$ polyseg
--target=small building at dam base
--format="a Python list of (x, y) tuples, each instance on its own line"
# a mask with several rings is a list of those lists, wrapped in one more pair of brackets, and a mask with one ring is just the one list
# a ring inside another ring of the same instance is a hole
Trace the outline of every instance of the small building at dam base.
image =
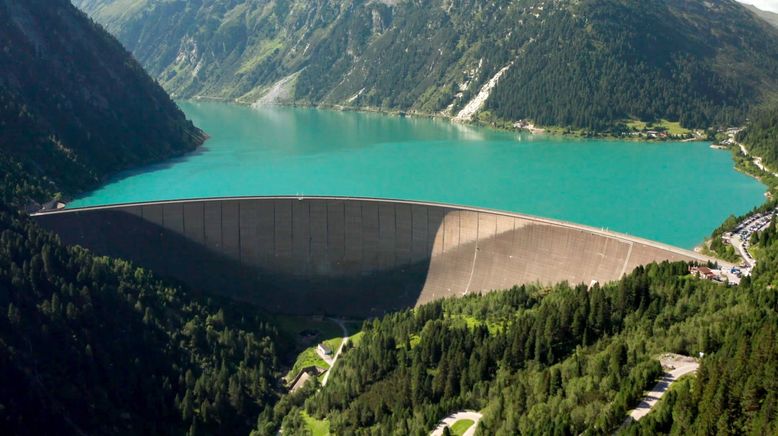
[(271, 312), (293, 314), (331, 314), (364, 317), (421, 304), (440, 298), (506, 289), (519, 284), (569, 282), (573, 284), (613, 281), (640, 265), (668, 260), (707, 262), (713, 260), (690, 251), (634, 237), (575, 224), (512, 213), (442, 204), (379, 199), (331, 197), (240, 197), (140, 203), (54, 211), (32, 215), (38, 224), (58, 234), (64, 243), (80, 245), (98, 254), (128, 259), (163, 276), (179, 281), (198, 291), (218, 294), (253, 303)]

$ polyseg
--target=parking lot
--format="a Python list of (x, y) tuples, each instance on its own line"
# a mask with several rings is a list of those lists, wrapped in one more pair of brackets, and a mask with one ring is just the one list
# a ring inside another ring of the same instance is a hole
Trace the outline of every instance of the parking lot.
[(750, 271), (755, 266), (756, 261), (748, 250), (751, 238), (754, 233), (765, 230), (770, 224), (778, 209), (774, 210), (758, 213), (751, 216), (742, 222), (730, 233), (725, 233), (722, 238), (726, 242), (732, 245), (744, 261), (742, 273), (745, 275), (750, 275)]

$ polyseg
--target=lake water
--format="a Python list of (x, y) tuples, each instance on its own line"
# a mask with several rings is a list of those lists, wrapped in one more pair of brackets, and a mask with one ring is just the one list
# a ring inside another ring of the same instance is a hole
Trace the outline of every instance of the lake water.
[(764, 187), (753, 179), (734, 170), (730, 153), (710, 149), (707, 143), (645, 143), (536, 136), (456, 125), (444, 120), (404, 118), (373, 114), (290, 108), (255, 109), (218, 103), (180, 102), (181, 107), (191, 119), (211, 136), (202, 149), (191, 155), (122, 175), (94, 192), (72, 202), (69, 207), (200, 197), (259, 195), (340, 195), (422, 200), (486, 207), (550, 217), (614, 230), (689, 248), (700, 242), (729, 215), (746, 212), (763, 201)]

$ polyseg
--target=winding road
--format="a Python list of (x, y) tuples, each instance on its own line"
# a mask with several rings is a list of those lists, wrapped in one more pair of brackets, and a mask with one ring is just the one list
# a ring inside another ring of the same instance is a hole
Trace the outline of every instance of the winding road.
[(670, 354), (664, 357), (660, 360), (666, 371), (660, 380), (651, 390), (647, 392), (642, 400), (636, 408), (631, 411), (625, 423), (627, 423), (632, 420), (636, 421), (639, 420), (649, 413), (659, 400), (667, 391), (671, 385), (682, 376), (696, 372), (699, 366), (697, 360), (690, 357)]
[(764, 165), (761, 157), (757, 156), (750, 155), (746, 147), (741, 143), (737, 143), (742, 153), (747, 157), (751, 157), (754, 164), (761, 170), (769, 173), (777, 177), (778, 177), (778, 173), (773, 172)]
[(443, 419), (438, 425), (430, 434), (430, 436), (442, 436), (445, 427), (450, 427), (457, 421), (466, 419), (471, 420), (475, 423), (464, 432), (463, 436), (473, 436), (480, 420), (484, 417), (481, 413), (474, 411), (461, 411), (452, 414)]

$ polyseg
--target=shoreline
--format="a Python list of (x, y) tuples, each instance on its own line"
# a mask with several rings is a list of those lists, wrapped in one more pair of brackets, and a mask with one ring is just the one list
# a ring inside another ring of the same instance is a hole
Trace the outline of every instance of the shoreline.
[[(731, 146), (724, 148), (730, 151), (734, 169), (739, 172), (754, 179), (765, 187), (764, 197), (764, 201), (745, 214), (739, 216), (735, 216), (737, 224), (742, 222), (755, 213), (757, 213), (762, 209), (769, 206), (774, 199), (773, 190), (778, 189), (778, 185), (767, 183), (764, 179), (764, 173), (774, 177), (778, 177), (778, 173), (771, 171), (763, 162), (761, 156), (756, 156), (749, 152), (745, 144), (736, 141), (733, 136)], [(713, 231), (714, 232), (698, 245), (694, 247), (693, 251), (706, 255), (721, 258), (719, 254), (710, 248), (710, 244), (712, 240), (720, 236), (715, 233), (721, 229), (721, 226)], [(746, 163), (753, 164), (754, 168), (749, 167)], [(755, 168), (762, 173), (754, 171)], [(727, 231), (732, 229), (724, 229)]]
[[(518, 133), (526, 133), (530, 135), (587, 139), (616, 140), (634, 142), (663, 143), (698, 142), (713, 142), (706, 138), (699, 137), (685, 138), (652, 138), (647, 136), (627, 135), (619, 135), (595, 131), (587, 132), (581, 130), (573, 131), (568, 128), (559, 126), (545, 126), (533, 125), (532, 129), (508, 127), (513, 125), (516, 121), (497, 120), (486, 122), (471, 119), (467, 121), (458, 119), (454, 116), (441, 113), (430, 113), (413, 110), (385, 109), (368, 106), (350, 106), (335, 104), (320, 103), (318, 104), (297, 102), (283, 103), (277, 103), (260, 106), (255, 106), (256, 102), (251, 102), (228, 98), (205, 96), (193, 96), (191, 97), (176, 97), (175, 100), (198, 102), (213, 102), (251, 107), (272, 107), (320, 109), (347, 112), (379, 114), (390, 116), (438, 120), (446, 120), (454, 124), (474, 127), (487, 128), (500, 131)], [(496, 123), (507, 124), (503, 126)]]
[[(448, 120), (449, 123), (476, 128), (484, 128), (492, 130), (550, 138), (556, 137), (583, 140), (589, 139), (605, 141), (641, 142), (651, 143), (664, 142), (672, 143), (691, 142), (687, 140), (673, 139), (655, 140), (632, 136), (621, 136), (609, 135), (587, 136), (568, 133), (551, 130), (540, 133), (531, 133), (524, 129), (506, 128), (476, 121), (462, 122), (440, 114), (431, 114), (412, 111), (406, 112), (395, 110), (383, 110), (376, 108), (363, 108), (338, 105), (315, 105), (299, 104), (290, 104), (268, 105), (267, 107), (316, 109), (358, 113), (375, 114), (433, 120)], [(93, 188), (68, 197), (63, 200), (69, 203), (89, 195), (93, 191), (108, 183), (125, 177), (145, 167), (152, 165), (174, 165), (176, 160), (194, 154), (202, 152), (210, 136), (201, 130), (202, 136), (196, 148), (169, 156), (161, 161), (154, 161), (130, 167), (103, 179)], [(226, 99), (200, 96), (192, 99), (178, 99), (182, 102), (212, 102), (221, 104), (251, 107), (251, 105), (239, 102), (233, 99)], [(700, 242), (690, 247), (690, 250), (711, 255), (716, 254), (704, 248), (709, 244), (712, 234), (704, 235)], [(765, 182), (756, 174), (741, 167), (733, 154), (733, 168), (752, 177), (764, 186), (769, 188)], [(771, 197), (767, 198), (754, 206), (755, 209), (765, 204)], [(707, 142), (702, 139), (694, 142)]]

